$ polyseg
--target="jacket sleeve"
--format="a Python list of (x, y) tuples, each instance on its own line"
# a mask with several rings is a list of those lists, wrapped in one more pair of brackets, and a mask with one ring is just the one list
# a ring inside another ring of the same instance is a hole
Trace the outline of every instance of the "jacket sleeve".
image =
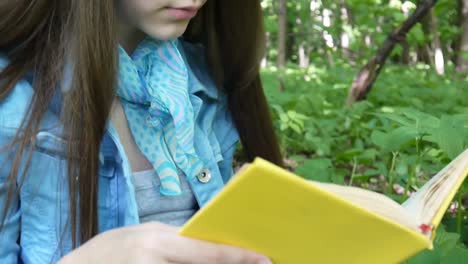
[(3, 225), (0, 224), (0, 263), (5, 264), (14, 264), (18, 263), (20, 247), (18, 243), (20, 232), (20, 221), (21, 215), (19, 195), (16, 181), (13, 187), (13, 194), (9, 202), (8, 210), (7, 210), (5, 215), (5, 209), (8, 192), (10, 187), (9, 180), (7, 179), (11, 164), (11, 154), (5, 148), (9, 141), (0, 128), (0, 221), (3, 221)]
[[(21, 212), (20, 189), (17, 180), (12, 187), (8, 177), (10, 171), (15, 149), (8, 148), (11, 144), (13, 137), (21, 126), (22, 120), (30, 106), (33, 90), (29, 82), (25, 79), (19, 81), (11, 92), (0, 101), (0, 264), (15, 264), (20, 262), (20, 252)], [(9, 63), (7, 58), (0, 54), (0, 71)], [(13, 190), (12, 195), (8, 203), (8, 210), (5, 211), (8, 192), (9, 189)]]

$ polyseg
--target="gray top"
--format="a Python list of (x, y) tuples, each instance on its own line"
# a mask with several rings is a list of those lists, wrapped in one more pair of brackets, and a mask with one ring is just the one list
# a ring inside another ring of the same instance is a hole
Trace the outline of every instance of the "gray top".
[(126, 118), (120, 102), (117, 99), (114, 103), (112, 111), (112, 121), (118, 133), (129, 159), (133, 173), (132, 181), (135, 187), (135, 192), (139, 215), (141, 223), (152, 221), (156, 221), (171, 225), (180, 226), (184, 224), (199, 208), (198, 204), (186, 179), (185, 175), (180, 175), (180, 180), (183, 194), (176, 196), (165, 196), (161, 195), (159, 190), (160, 184), (160, 180), (153, 168), (137, 147), (130, 132)]
[(181, 226), (195, 214), (199, 207), (185, 176), (181, 174), (180, 178), (183, 194), (176, 196), (167, 196), (161, 195), (159, 190), (160, 182), (159, 178), (154, 170), (148, 170), (140, 172), (135, 172), (132, 179), (134, 184), (139, 216), (141, 223), (152, 221), (162, 222), (162, 223), (175, 226)]

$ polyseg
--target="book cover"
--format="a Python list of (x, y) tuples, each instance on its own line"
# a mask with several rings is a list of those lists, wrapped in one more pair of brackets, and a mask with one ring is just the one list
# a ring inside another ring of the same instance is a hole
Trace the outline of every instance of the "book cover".
[(397, 263), (406, 259), (425, 249), (432, 248), (432, 242), (423, 234), (394, 222), (349, 202), (305, 180), (262, 159), (258, 158), (230, 182), (225, 189), (181, 228), (180, 234), (194, 238), (246, 248), (268, 256), (277, 264), (326, 263)]

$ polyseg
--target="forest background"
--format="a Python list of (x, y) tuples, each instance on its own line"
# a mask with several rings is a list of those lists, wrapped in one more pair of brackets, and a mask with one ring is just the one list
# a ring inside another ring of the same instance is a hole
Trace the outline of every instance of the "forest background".
[[(267, 51), (262, 63), (262, 77), (286, 163), (289, 168), (305, 178), (344, 185), (353, 185), (383, 193), (401, 203), (468, 146), (468, 0), (262, 0), (267, 36)], [(457, 195), (437, 232), (435, 243), (436, 250), (423, 252), (406, 263), (465, 263), (468, 259), (468, 180)]]

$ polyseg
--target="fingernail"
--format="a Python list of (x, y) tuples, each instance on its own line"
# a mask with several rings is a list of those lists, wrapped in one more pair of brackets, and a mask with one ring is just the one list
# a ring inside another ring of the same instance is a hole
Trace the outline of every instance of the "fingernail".
[(259, 264), (273, 264), (273, 262), (269, 259), (265, 257), (265, 258), (260, 259), (258, 263)]

